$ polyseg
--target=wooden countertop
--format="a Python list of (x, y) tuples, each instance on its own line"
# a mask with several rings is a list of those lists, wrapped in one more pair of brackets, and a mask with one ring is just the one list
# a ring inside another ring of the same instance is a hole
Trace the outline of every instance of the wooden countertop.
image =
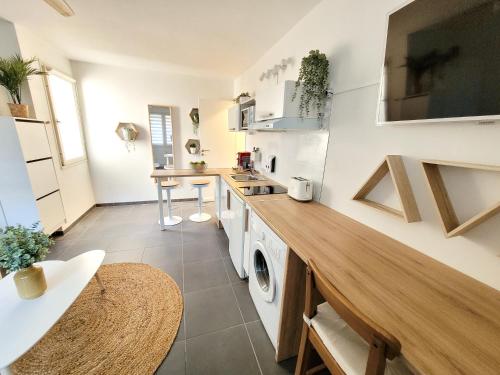
[(298, 255), (305, 261), (313, 259), (340, 290), (346, 296), (367, 315), (397, 337), (401, 342), (403, 355), (414, 368), (424, 374), (500, 374), (500, 292), (465, 275), (391, 238), (316, 202), (302, 203), (290, 200), (256, 201), (250, 203), (254, 210), (287, 244)]
[[(423, 374), (500, 374), (500, 292), (461, 273), (395, 240), (325, 206), (315, 202), (303, 203), (292, 200), (285, 194), (247, 197), (235, 190), (304, 262), (313, 259), (339, 289), (345, 295), (367, 315), (397, 337), (401, 342), (403, 355), (416, 370)], [(191, 170), (166, 170), (156, 171), (150, 176), (156, 178), (202, 176), (220, 176), (233, 188), (261, 183), (261, 181), (245, 182), (235, 182), (228, 176), (235, 173), (232, 169), (208, 169), (202, 173), (195, 173)]]
[(237, 189), (241, 187), (253, 186), (282, 185), (269, 178), (265, 180), (243, 181), (236, 181), (231, 178), (230, 175), (239, 174), (231, 168), (208, 168), (202, 172), (196, 172), (192, 169), (164, 169), (154, 170), (151, 175), (151, 178), (163, 180), (174, 177), (200, 177), (221, 176), (224, 180), (234, 191), (239, 197), (247, 202), (258, 201), (262, 200), (265, 201), (286, 199), (290, 199), (287, 194), (260, 195), (252, 196), (245, 196)]
[(237, 173), (230, 168), (208, 168), (201, 172), (196, 172), (192, 169), (154, 169), (150, 177), (156, 179), (164, 179), (174, 177), (192, 177), (215, 176), (231, 174)]

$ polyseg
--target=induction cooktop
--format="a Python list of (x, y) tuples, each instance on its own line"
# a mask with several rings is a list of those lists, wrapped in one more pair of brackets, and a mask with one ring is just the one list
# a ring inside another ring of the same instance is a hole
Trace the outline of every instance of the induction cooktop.
[(242, 187), (238, 188), (240, 192), (241, 192), (246, 196), (260, 195), (277, 194), (282, 194), (287, 193), (287, 189), (285, 187), (278, 185), (270, 185), (266, 186), (260, 186)]

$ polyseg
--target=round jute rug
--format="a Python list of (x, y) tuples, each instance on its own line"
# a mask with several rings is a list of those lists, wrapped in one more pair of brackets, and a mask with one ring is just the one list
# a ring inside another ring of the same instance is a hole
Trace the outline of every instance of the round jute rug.
[(159, 270), (144, 264), (121, 263), (101, 266), (98, 273), (106, 289), (103, 294), (94, 278), (55, 326), (27, 353), (12, 365), (13, 374), (26, 375), (60, 375), (64, 374), (93, 375), (135, 374), (140, 375), (153, 374), (169, 351), (179, 329), (183, 308), (183, 303), (180, 289), (170, 276)]

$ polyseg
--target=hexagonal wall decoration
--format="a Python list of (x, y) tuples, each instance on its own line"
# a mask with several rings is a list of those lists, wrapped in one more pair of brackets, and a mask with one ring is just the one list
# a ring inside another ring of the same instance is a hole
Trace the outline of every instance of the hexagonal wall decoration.
[(187, 143), (186, 141), (185, 147), (190, 154), (199, 154), (200, 152), (200, 141), (197, 139), (188, 139)]
[(197, 108), (192, 108), (192, 109), (189, 114), (190, 117), (192, 121), (193, 125), (198, 124), (199, 124), (199, 109)]
[(131, 123), (119, 123), (115, 131), (120, 138), (121, 140), (129, 142), (131, 141), (135, 141), (137, 139), (139, 132), (135, 124)]
[(118, 136), (121, 140), (125, 142), (125, 146), (130, 153), (130, 144), (132, 143), (134, 151), (135, 149), (135, 141), (139, 135), (139, 131), (135, 124), (131, 123), (119, 123), (115, 131)]

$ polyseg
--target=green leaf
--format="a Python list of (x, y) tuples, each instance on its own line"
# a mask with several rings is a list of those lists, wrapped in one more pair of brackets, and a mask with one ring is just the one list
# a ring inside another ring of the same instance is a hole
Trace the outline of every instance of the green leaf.
[(46, 256), (50, 247), (55, 243), (52, 239), (42, 232), (36, 229), (39, 225), (35, 224), (32, 228), (28, 228), (20, 226), (8, 226), (2, 230), (0, 227), (0, 267), (4, 268), (10, 272), (16, 271), (19, 269), (29, 267), (34, 263), (43, 260)]
[(17, 54), (8, 58), (0, 58), (0, 86), (3, 86), (8, 92), (12, 98), (13, 102), (16, 103), (21, 104), (21, 87), (24, 81), (26, 81), (30, 76), (44, 73), (30, 66), (37, 60), (34, 57), (24, 61), (19, 54)]

